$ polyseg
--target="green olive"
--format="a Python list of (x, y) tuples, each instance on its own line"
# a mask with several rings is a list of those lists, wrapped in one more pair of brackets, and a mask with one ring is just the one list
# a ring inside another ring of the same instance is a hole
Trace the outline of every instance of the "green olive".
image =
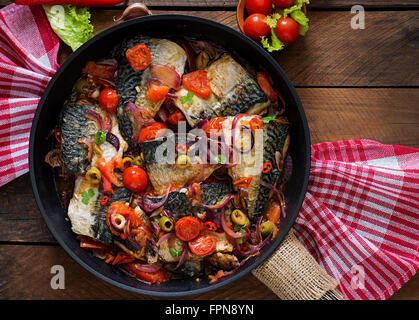
[(159, 225), (161, 229), (165, 232), (170, 232), (173, 228), (173, 224), (171, 220), (167, 217), (166, 216), (162, 216), (159, 221)]
[(87, 180), (94, 184), (99, 184), (101, 180), (101, 175), (100, 171), (96, 168), (92, 168), (87, 171), (85, 177), (86, 175)]
[(176, 160), (176, 166), (181, 169), (185, 169), (189, 167), (191, 163), (189, 156), (185, 155), (179, 155), (177, 159)]
[(262, 235), (263, 236), (268, 236), (269, 234), (273, 232), (275, 226), (274, 225), (271, 221), (267, 221), (263, 223), (262, 223), (259, 228)]
[(205, 51), (201, 51), (197, 58), (196, 59), (196, 66), (198, 70), (203, 70), (208, 64), (209, 60), (209, 56)]
[(126, 156), (128, 157), (124, 157), (122, 161), (123, 163), (124, 168), (126, 168), (131, 167), (134, 162), (134, 160), (130, 157)]
[(234, 223), (241, 226), (249, 226), (250, 224), (250, 222), (248, 218), (245, 213), (238, 209), (237, 209), (232, 212), (231, 218), (233, 222)]
[(75, 87), (74, 88), (76, 92), (81, 93), (87, 89), (87, 80), (84, 78), (80, 78), (76, 83)]

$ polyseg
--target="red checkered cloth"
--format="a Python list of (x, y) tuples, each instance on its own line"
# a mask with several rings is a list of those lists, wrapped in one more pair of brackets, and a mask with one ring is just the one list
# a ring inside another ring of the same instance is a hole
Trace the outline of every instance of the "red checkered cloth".
[(419, 268), (419, 150), (401, 146), (384, 145), (371, 140), (351, 140), (316, 144), (312, 146), (312, 161), (308, 191), (299, 215), (294, 225), (294, 231), (299, 238), (325, 271), (339, 281), (339, 288), (347, 299), (387, 299), (414, 275)]
[[(323, 143), (312, 146), (312, 165), (309, 187), (303, 206), (294, 226), (295, 233), (326, 271), (339, 281), (340, 289), (347, 299), (386, 299), (414, 275), (418, 268), (419, 222), (419, 150), (405, 147), (384, 145), (369, 140), (353, 140), (330, 143)], [(42, 8), (19, 6), (12, 4), (0, 10), (0, 186), (28, 171), (28, 144), (31, 121), (41, 95), (50, 78), (58, 67), (56, 58), (59, 42), (49, 25)]]
[(5, 184), (28, 171), (28, 148), (31, 125), (34, 114), (41, 96), (48, 82), (59, 66), (56, 60), (59, 45), (59, 41), (49, 24), (42, 7), (38, 6), (23, 6), (12, 4), (0, 10), (0, 186)]

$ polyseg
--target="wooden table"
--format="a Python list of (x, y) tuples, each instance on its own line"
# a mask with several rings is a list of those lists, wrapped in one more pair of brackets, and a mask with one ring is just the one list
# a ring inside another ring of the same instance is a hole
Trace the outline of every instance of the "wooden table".
[[(306, 37), (300, 39), (285, 51), (274, 55), (295, 86), (303, 104), (309, 122), (312, 143), (356, 138), (373, 139), (383, 143), (419, 147), (419, 85), (418, 62), (419, 58), (418, 21), (419, 6), (416, 0), (361, 0), (357, 1), (341, 0), (312, 0), (313, 4), (309, 6), (310, 29)], [(15, 299), (147, 299), (148, 297), (124, 291), (96, 278), (72, 260), (56, 242), (45, 225), (33, 197), (28, 174), (0, 188), (0, 298)], [(209, 18), (237, 29), (235, 14), (236, 0), (145, 0), (154, 13), (184, 13)], [(193, 299), (277, 299), (275, 295), (250, 274), (238, 281), (213, 292), (191, 297)], [(114, 24), (112, 18), (121, 14), (121, 8), (91, 9), (93, 23), (96, 34)], [(351, 15), (350, 9), (355, 3), (366, 7), (366, 29), (353, 31), (350, 26)], [(419, 299), (419, 276), (415, 275), (392, 299)], [(53, 265), (64, 265), (66, 277), (65, 290), (53, 290), (50, 286), (51, 275), (50, 270)], [(63, 44), (58, 55), (60, 64), (71, 51)], [(8, 4), (9, 0), (0, 0), (0, 5)]]

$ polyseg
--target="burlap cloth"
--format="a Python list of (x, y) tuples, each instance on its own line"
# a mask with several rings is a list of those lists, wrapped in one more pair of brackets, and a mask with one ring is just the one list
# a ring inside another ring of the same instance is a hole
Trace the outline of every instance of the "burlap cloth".
[(260, 265), (252, 271), (253, 275), (257, 278), (275, 293), (280, 299), (287, 300), (342, 300), (343, 296), (336, 288), (338, 284), (336, 280), (324, 272), (316, 261), (297, 238), (291, 230), (282, 242), (277, 250)]

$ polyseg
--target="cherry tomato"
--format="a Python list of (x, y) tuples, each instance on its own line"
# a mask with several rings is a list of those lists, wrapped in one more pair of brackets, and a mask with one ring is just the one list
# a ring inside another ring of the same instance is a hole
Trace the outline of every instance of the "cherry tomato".
[(166, 271), (163, 269), (159, 269), (158, 271), (152, 272), (147, 272), (139, 270), (140, 264), (138, 263), (132, 262), (134, 263), (130, 263), (126, 264), (127, 267), (130, 272), (137, 278), (141, 280), (152, 284), (157, 283), (162, 283), (168, 281), (170, 278), (170, 274)]
[(278, 18), (277, 25), (274, 30), (277, 36), (282, 42), (286, 43), (290, 43), (296, 40), (297, 39), (299, 30), (298, 25), (295, 20), (289, 17), (283, 18), (283, 17), (279, 19)]
[(135, 70), (142, 70), (146, 69), (149, 65), (150, 64), (151, 56), (149, 50), (145, 44), (141, 42), (141, 44), (136, 45), (126, 51), (126, 57), (131, 67)]
[(151, 84), (148, 89), (146, 93), (146, 97), (149, 101), (154, 102), (158, 102), (165, 98), (167, 94), (169, 91), (169, 87), (168, 87), (164, 85)]
[(100, 93), (98, 99), (99, 105), (106, 111), (112, 113), (110, 112), (115, 112), (117, 104), (118, 104), (118, 96), (115, 90), (110, 88), (104, 88)]
[(262, 72), (258, 72), (257, 75), (257, 81), (262, 90), (266, 95), (272, 102), (276, 102), (278, 98), (277, 94), (273, 88), (272, 87), (268, 78), (266, 74)]
[(188, 245), (191, 251), (196, 254), (200, 256), (204, 256), (209, 254), (213, 252), (215, 250), (216, 246), (216, 240), (211, 236), (206, 235), (202, 235), (193, 240), (188, 242)]
[(185, 121), (186, 118), (180, 110), (177, 110), (169, 116), (166, 121), (167, 122), (170, 124), (174, 125), (178, 125), (179, 121)]
[(129, 167), (124, 170), (123, 175), (123, 182), (125, 187), (129, 190), (136, 193), (144, 191), (146, 189), (148, 182), (148, 176), (146, 172), (142, 168), (138, 167)]
[(270, 27), (265, 23), (266, 16), (262, 14), (257, 13), (249, 16), (245, 21), (243, 27), (244, 29), (244, 33), (249, 37), (254, 40), (259, 41), (262, 36), (266, 36), (270, 31)]
[(271, 13), (272, 7), (271, 0), (247, 0), (246, 5), (246, 9), (249, 15), (256, 13), (260, 13), (265, 15), (269, 15)]
[(203, 129), (207, 134), (215, 133), (220, 130), (222, 130), (222, 122), (226, 119), (222, 117), (216, 117), (211, 119), (210, 119)]
[(197, 219), (190, 216), (185, 216), (177, 221), (175, 225), (175, 231), (176, 235), (180, 240), (185, 241), (190, 241), (197, 237), (199, 234), (201, 230), (201, 224)]
[(207, 75), (207, 71), (203, 70), (198, 70), (193, 72), (192, 72), (183, 76), (182, 82), (185, 89), (205, 99), (210, 97), (211, 93), (211, 89), (209, 81)]
[(163, 135), (164, 131), (165, 128), (166, 130), (166, 126), (162, 123), (158, 122), (154, 122), (148, 126), (144, 126), (141, 130), (139, 134), (138, 142), (141, 142), (155, 139)]
[(272, 0), (273, 4), (278, 7), (281, 8), (286, 8), (291, 6), (292, 3), (293, 5), (294, 0)]

